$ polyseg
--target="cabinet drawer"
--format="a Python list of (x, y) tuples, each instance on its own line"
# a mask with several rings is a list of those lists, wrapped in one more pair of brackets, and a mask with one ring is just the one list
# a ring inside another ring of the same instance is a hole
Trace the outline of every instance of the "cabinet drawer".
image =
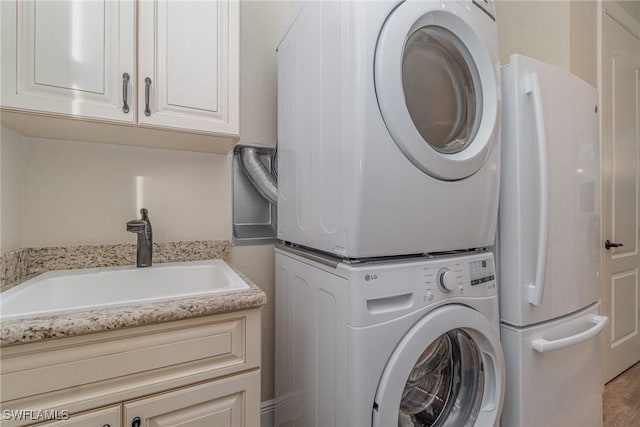
[[(259, 366), (259, 359), (249, 355), (259, 354), (260, 348), (259, 337), (253, 337), (253, 330), (259, 331), (259, 310), (228, 314), (83, 336), (7, 348), (2, 350), (1, 381), (2, 402), (77, 386), (194, 362), (206, 363), (209, 371), (225, 375)], [(249, 329), (251, 336), (246, 336)]]
[(153, 396), (133, 402), (125, 402), (124, 407), (124, 425), (133, 425), (134, 419), (139, 418), (142, 426), (168, 427), (173, 426), (191, 427), (210, 426), (224, 427), (259, 426), (259, 405), (260, 375), (258, 370), (251, 372), (201, 384)]

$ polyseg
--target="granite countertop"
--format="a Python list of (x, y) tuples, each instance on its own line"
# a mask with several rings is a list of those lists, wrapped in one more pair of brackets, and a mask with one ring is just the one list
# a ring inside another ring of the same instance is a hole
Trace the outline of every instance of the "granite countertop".
[[(202, 297), (194, 297), (144, 303), (134, 305), (130, 304), (120, 306), (41, 317), (3, 321), (0, 325), (0, 347), (4, 347), (41, 341), (132, 327), (186, 319), (258, 307), (266, 304), (266, 294), (235, 267), (230, 265), (239, 276), (249, 284), (250, 288), (246, 291)], [(224, 258), (228, 251), (228, 246), (220, 250), (216, 247), (215, 255), (223, 255), (204, 259)], [(95, 262), (86, 267), (96, 266)]]

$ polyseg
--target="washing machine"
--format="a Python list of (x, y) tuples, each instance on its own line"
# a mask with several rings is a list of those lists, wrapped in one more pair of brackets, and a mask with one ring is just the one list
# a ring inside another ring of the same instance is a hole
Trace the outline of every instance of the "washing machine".
[(347, 1), (307, 2), (278, 47), (278, 239), (348, 258), (427, 253), (492, 246), (496, 229), (499, 186), (500, 101), (499, 56), (493, 2), (489, 0), (421, 1)]
[(498, 426), (504, 393), (505, 369), (499, 338), (499, 322), (494, 261), (491, 253), (482, 252), (455, 256), (381, 260), (353, 263), (307, 251), (280, 245), (276, 250), (276, 382), (275, 425), (292, 427), (487, 426)]

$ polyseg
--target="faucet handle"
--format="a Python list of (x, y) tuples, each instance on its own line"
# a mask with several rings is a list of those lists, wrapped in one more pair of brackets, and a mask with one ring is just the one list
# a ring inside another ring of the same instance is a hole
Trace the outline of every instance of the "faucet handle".
[(141, 219), (142, 221), (146, 222), (147, 226), (147, 230), (145, 230), (149, 233), (153, 232), (152, 231), (151, 223), (148, 216), (148, 211), (146, 208), (142, 208), (140, 209)]
[(145, 208), (140, 209), (141, 219), (136, 219), (128, 221), (126, 224), (127, 231), (137, 233), (145, 233), (143, 232), (151, 233), (151, 225), (150, 221), (148, 217), (148, 210)]
[(147, 225), (147, 223), (146, 222), (141, 220), (135, 219), (136, 220), (127, 221), (126, 226), (127, 231), (136, 233), (140, 233), (144, 232)]

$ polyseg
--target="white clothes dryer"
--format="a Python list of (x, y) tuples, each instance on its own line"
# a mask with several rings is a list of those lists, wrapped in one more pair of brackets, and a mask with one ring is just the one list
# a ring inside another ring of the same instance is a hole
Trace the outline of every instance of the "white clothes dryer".
[(438, 252), (492, 246), (495, 237), (499, 188), (500, 89), (497, 33), (492, 0), (307, 2), (278, 47), (278, 136), (279, 152), (278, 239), (348, 258), (357, 258)]
[(484, 252), (469, 255), (370, 262), (352, 264), (279, 245), (276, 251), (276, 394), (275, 422), (276, 426), (325, 427), (359, 427), (498, 426), (504, 394), (505, 368), (499, 337), (499, 316), (493, 254)]

